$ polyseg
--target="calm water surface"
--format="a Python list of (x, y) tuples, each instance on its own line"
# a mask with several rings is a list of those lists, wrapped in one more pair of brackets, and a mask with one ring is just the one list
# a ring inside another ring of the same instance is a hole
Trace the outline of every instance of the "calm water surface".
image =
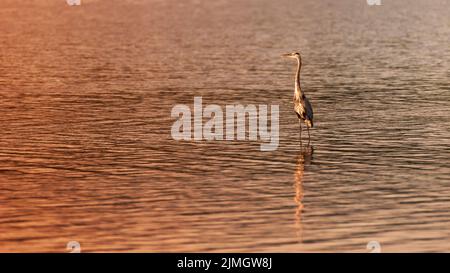
[[(450, 3), (444, 0), (420, 1), (382, 0), (383, 6), (369, 7), (365, 1), (263, 0), (200, 1), (86, 0), (78, 7), (69, 7), (64, 0), (21, 1), (1, 0), (0, 8), (0, 251), (41, 251), (66, 252), (67, 241), (79, 241), (83, 251), (277, 251), (336, 251), (367, 252), (366, 244), (373, 240), (380, 242), (383, 251), (450, 251), (450, 46)], [(274, 152), (261, 152), (257, 141), (176, 142), (170, 136), (172, 107), (179, 103), (192, 105), (194, 96), (203, 96), (203, 104), (280, 104), (280, 147)], [(315, 109), (315, 127), (312, 132), (312, 146), (300, 148), (298, 141), (298, 122), (292, 110), (294, 61), (280, 59), (280, 54), (299, 49), (303, 52), (303, 86)]]

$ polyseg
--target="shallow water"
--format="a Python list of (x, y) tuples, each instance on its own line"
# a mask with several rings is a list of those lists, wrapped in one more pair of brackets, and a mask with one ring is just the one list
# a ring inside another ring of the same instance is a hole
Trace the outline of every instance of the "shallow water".
[[(274, 251), (279, 252), (326, 251), (368, 252), (366, 246), (369, 241), (378, 241), (383, 251), (450, 251), (450, 47), (449, 1), (382, 1), (382, 6), (368, 6), (366, 1), (288, 1), (204, 1), (84, 0), (81, 6), (69, 7), (63, 0), (24, 1), (2, 0), (0, 7), (0, 125), (0, 251), (41, 251), (66, 252), (67, 241), (79, 241), (83, 252), (98, 251)], [(203, 104), (261, 104), (280, 105), (280, 145), (275, 152), (260, 152), (258, 141), (174, 141), (169, 133), (172, 125), (171, 108), (178, 103), (192, 105), (194, 96), (203, 96)], [(294, 61), (280, 59), (280, 54), (300, 49), (303, 55), (302, 84), (315, 109), (315, 128), (311, 131), (312, 146), (299, 146), (297, 119), (292, 110)]]

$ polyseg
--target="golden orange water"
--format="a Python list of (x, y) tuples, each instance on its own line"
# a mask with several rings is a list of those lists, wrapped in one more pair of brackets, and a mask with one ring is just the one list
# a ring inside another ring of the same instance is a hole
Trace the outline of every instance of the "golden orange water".
[[(288, 252), (323, 251), (367, 252), (368, 241), (379, 241), (383, 251), (450, 251), (450, 49), (448, 45), (450, 30), (448, 1), (383, 1), (382, 6), (370, 6), (364, 1), (263, 0), (229, 1), (83, 0), (81, 6), (69, 6), (62, 0), (23, 1), (2, 0), (0, 6), (0, 252), (65, 252), (68, 241), (78, 241), (83, 252), (136, 251)], [(239, 141), (174, 141), (170, 135), (172, 106), (179, 103), (192, 105), (194, 96), (203, 96), (203, 104), (280, 104), (280, 146), (275, 152), (260, 152), (259, 142)], [(303, 55), (302, 86), (315, 109), (315, 127), (311, 133), (313, 150), (301, 151), (298, 141), (298, 121), (292, 109), (294, 64), (278, 56), (299, 49)]]

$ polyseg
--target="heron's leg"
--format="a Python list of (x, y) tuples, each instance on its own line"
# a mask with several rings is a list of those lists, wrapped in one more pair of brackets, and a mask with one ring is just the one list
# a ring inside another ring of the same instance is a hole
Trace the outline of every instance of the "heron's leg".
[(308, 146), (310, 143), (310, 135), (309, 128), (310, 127), (306, 126), (307, 127), (308, 137)]
[(300, 145), (302, 142), (302, 127), (301, 122), (302, 122), (299, 118), (300, 132), (299, 130), (300, 134), (299, 133), (300, 140)]

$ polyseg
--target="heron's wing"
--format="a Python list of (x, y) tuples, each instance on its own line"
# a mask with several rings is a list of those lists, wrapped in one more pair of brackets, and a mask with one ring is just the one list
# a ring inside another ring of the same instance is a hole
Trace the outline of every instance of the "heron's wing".
[(294, 109), (297, 114), (303, 119), (309, 120), (313, 120), (313, 110), (311, 105), (308, 99), (305, 96), (305, 98), (298, 101), (297, 100), (296, 102), (294, 98)]
[(306, 119), (311, 120), (313, 120), (313, 109), (311, 104), (307, 98), (305, 96), (305, 100), (303, 101), (304, 107), (304, 108), (306, 111)]

